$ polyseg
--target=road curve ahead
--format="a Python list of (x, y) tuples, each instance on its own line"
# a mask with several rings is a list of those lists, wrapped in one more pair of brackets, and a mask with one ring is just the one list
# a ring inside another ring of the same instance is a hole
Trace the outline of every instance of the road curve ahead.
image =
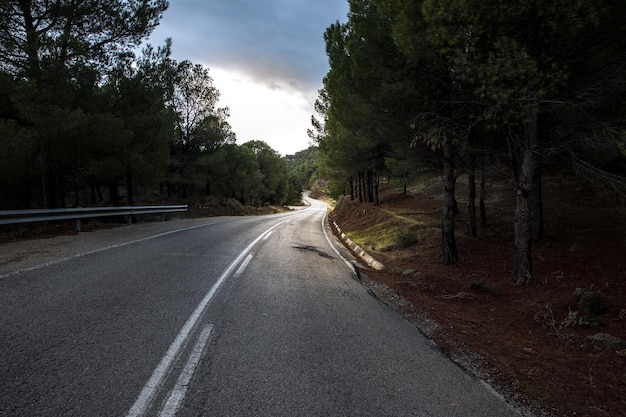
[(73, 236), (70, 253), (58, 254), (52, 239), (38, 253), (37, 263), (27, 261), (32, 250), (17, 257), (18, 242), (0, 252), (0, 416), (488, 416), (509, 416), (518, 414), (482, 382), (470, 376), (444, 356), (407, 321), (367, 293), (324, 226), (326, 205), (313, 199), (309, 208), (291, 213), (259, 217), (231, 217), (173, 222), (106, 232), (110, 239), (97, 240), (98, 233)]

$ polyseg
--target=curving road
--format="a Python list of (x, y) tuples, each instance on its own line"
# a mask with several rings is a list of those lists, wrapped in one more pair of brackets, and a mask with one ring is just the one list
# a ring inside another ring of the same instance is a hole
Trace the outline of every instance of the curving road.
[(16, 243), (0, 248), (0, 416), (471, 416), (508, 416), (518, 414), (481, 381), (471, 377), (447, 359), (408, 322), (370, 295), (356, 279), (346, 254), (337, 249), (324, 225), (326, 205), (313, 199), (309, 208), (291, 213), (259, 217), (231, 217), (161, 223), (36, 242)]

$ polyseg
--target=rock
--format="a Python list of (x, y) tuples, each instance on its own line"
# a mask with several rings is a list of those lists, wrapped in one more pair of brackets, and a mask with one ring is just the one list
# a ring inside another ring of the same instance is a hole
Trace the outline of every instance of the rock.
[(423, 276), (424, 275), (420, 272), (416, 271), (413, 269), (407, 269), (402, 272), (403, 277), (404, 276), (418, 278), (422, 278)]
[(606, 333), (599, 333), (587, 337), (586, 340), (592, 343), (598, 348), (609, 350), (618, 350), (626, 348), (626, 341)]
[(579, 304), (579, 314), (581, 318), (585, 321), (591, 322), (596, 320), (598, 316), (604, 314), (608, 311), (608, 307), (604, 301), (599, 297), (594, 294), (590, 293), (584, 293), (581, 297)]

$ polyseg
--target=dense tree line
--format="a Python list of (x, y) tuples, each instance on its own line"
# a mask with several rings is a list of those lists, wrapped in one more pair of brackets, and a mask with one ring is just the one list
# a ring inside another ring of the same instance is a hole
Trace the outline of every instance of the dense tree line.
[(242, 145), (235, 144), (236, 137), (228, 122), (229, 108), (217, 108), (219, 95), (207, 68), (187, 61), (178, 62), (170, 58), (171, 40), (158, 48), (144, 46), (140, 55), (135, 52), (158, 24), (168, 5), (167, 0), (81, 1), (6, 0), (0, 4), (0, 209), (134, 204), (138, 192), (163, 198), (190, 200), (205, 195), (236, 199), (245, 204), (284, 204), (298, 198), (300, 189), (297, 184), (290, 182), (285, 160), (263, 142), (257, 141)]
[(301, 189), (310, 190), (315, 181), (319, 179), (318, 166), (318, 147), (311, 146), (308, 148), (298, 152), (293, 155), (287, 155), (286, 157), (288, 168), (288, 174), (291, 182)]
[[(310, 136), (320, 145), (322, 169), (344, 186), (351, 197), (377, 203), (378, 179), (382, 176), (399, 178), (404, 185), (413, 173), (432, 167), (441, 169), (445, 194), (442, 224), (443, 259), (448, 264), (458, 261), (454, 227), (456, 180), (460, 173), (468, 174), (468, 235), (476, 236), (476, 179), (481, 167), (495, 163), (507, 164), (513, 186), (515, 263), (514, 280), (521, 284), (532, 277), (531, 242), (543, 234), (542, 201), (542, 171), (547, 165), (560, 167), (561, 171), (624, 196), (626, 128), (626, 3), (617, 0), (517, 1), (498, 1), (378, 0), (351, 0), (347, 23), (333, 23), (324, 33), (330, 68), (319, 96)], [(485, 222), (484, 204), (480, 213)]]

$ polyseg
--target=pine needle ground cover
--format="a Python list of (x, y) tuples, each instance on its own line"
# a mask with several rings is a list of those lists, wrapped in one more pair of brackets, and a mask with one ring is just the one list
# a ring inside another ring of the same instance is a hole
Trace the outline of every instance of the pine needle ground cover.
[[(406, 196), (390, 189), (383, 191), (380, 207), (344, 199), (332, 212), (333, 217), (343, 231), (387, 267), (382, 271), (362, 270), (363, 279), (394, 291), (378, 293), (431, 337), (443, 351), (496, 387), (505, 396), (549, 415), (564, 416), (621, 416), (626, 408), (626, 266), (626, 215), (622, 206), (606, 202), (592, 190), (555, 176), (547, 176), (544, 183), (545, 238), (533, 241), (533, 277), (527, 284), (517, 285), (512, 282), (513, 261), (512, 188), (507, 182), (490, 184), (487, 205), (488, 228), (479, 228), (478, 238), (466, 238), (466, 206), (463, 183), (458, 184), (457, 195), (460, 212), (456, 217), (456, 238), (461, 261), (453, 265), (443, 265), (441, 243), (442, 185), (434, 181), (427, 187), (416, 188)], [(606, 307), (606, 311), (593, 320), (582, 320), (581, 294), (594, 294)], [(417, 238), (414, 244), (403, 247), (393, 239), (404, 230)]]

